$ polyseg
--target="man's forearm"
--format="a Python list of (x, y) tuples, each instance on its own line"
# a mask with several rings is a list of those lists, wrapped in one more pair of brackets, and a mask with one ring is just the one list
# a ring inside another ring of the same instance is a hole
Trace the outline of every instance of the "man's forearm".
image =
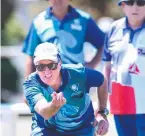
[(98, 66), (101, 60), (102, 53), (103, 47), (99, 49), (98, 49), (97, 53), (90, 63), (91, 63), (91, 64), (93, 67), (94, 68)]
[(103, 84), (99, 87), (98, 88), (98, 106), (99, 110), (101, 110), (107, 107), (108, 91), (108, 88), (107, 81), (105, 78)]
[(57, 113), (60, 108), (61, 107), (57, 107), (52, 104), (52, 102), (49, 102), (46, 110), (45, 109), (46, 119), (47, 119), (53, 116)]
[(85, 64), (85, 66), (91, 68), (95, 69), (99, 64), (101, 60), (102, 52), (102, 48), (98, 49), (98, 51), (95, 56), (91, 61), (91, 62)]

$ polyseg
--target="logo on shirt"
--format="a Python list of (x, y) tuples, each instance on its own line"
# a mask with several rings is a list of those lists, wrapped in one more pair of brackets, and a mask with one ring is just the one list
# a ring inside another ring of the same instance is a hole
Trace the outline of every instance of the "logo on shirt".
[(82, 26), (80, 24), (80, 20), (79, 19), (75, 19), (73, 24), (71, 24), (71, 29), (72, 29), (80, 31), (82, 30)]
[(71, 87), (71, 89), (75, 92), (77, 92), (79, 87), (79, 84), (73, 84)]
[(79, 85), (80, 84), (73, 84), (71, 87), (71, 89), (75, 92), (71, 94), (71, 97), (75, 98), (79, 98), (83, 97), (84, 93), (80, 90)]
[(138, 54), (142, 56), (145, 56), (145, 47), (142, 47), (138, 48)]
[(129, 73), (135, 74), (139, 74), (140, 72), (140, 71), (137, 65), (135, 63), (133, 64), (129, 67)]

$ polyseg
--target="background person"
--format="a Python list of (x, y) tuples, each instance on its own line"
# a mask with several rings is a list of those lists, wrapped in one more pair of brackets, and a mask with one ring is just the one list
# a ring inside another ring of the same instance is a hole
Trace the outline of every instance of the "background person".
[(32, 64), (33, 64), (32, 56), (37, 45), (44, 42), (48, 42), (57, 43), (61, 54), (62, 62), (66, 64), (71, 63), (75, 64), (80, 63), (84, 63), (84, 61), (83, 46), (84, 42), (88, 42), (92, 44), (98, 50), (97, 53), (90, 63), (88, 63), (84, 64), (89, 67), (95, 68), (95, 67), (100, 61), (102, 51), (102, 47), (104, 43), (104, 39), (105, 35), (98, 27), (95, 22), (88, 13), (72, 7), (69, 2), (69, 0), (49, 0), (51, 6), (47, 9), (36, 16), (33, 21), (30, 28), (28, 35), (27, 35), (23, 49), (23, 52), (27, 54), (26, 65), (26, 70), (25, 77), (27, 77), (33, 70)]
[(119, 136), (144, 136), (145, 134), (145, 91), (144, 87), (145, 75), (145, 64), (144, 66), (145, 58), (145, 0), (121, 0), (117, 3), (122, 9), (126, 16), (116, 21), (112, 24), (111, 29), (108, 34), (106, 38), (103, 59), (106, 63), (105, 62), (104, 73), (105, 77), (110, 85), (110, 109), (112, 114), (113, 112), (117, 131)]

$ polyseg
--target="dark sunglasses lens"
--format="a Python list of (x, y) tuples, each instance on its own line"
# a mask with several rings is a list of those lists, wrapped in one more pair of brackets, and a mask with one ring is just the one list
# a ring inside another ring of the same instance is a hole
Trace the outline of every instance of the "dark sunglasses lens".
[(36, 69), (39, 71), (44, 71), (45, 69), (45, 65), (41, 64), (42, 65), (36, 65)]
[[(124, 1), (126, 5), (131, 6), (136, 2), (134, 1)], [(144, 6), (145, 5), (145, 1), (136, 1), (138, 6)]]
[(124, 1), (126, 5), (131, 6), (134, 4), (134, 1)]
[(51, 64), (47, 64), (43, 65), (45, 64), (36, 65), (36, 69), (39, 71), (45, 71), (46, 67), (50, 70), (56, 70), (57, 68), (58, 63), (49, 63)]
[(56, 70), (57, 69), (57, 65), (59, 64), (56, 63), (51, 63), (46, 66), (51, 70)]
[(140, 6), (144, 6), (145, 5), (145, 1), (137, 1), (137, 5)]

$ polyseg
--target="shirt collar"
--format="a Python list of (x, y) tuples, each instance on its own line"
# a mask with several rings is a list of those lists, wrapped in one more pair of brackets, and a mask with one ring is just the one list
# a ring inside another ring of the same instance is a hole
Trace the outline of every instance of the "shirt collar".
[(62, 79), (62, 83), (58, 90), (59, 92), (63, 90), (68, 83), (68, 70), (66, 68), (62, 67), (61, 72)]
[(40, 78), (38, 74), (36, 72), (36, 78), (41, 85), (45, 87), (49, 86), (43, 82)]
[[(128, 29), (132, 30), (133, 29), (129, 26), (128, 19), (129, 18), (125, 17), (125, 20), (122, 26), (122, 27), (124, 30)], [(138, 29), (135, 30), (135, 31), (140, 29), (145, 28), (145, 19), (143, 23)]]
[[(79, 17), (79, 13), (77, 12), (75, 8), (74, 8), (70, 5), (69, 4), (69, 8), (68, 12), (64, 18), (69, 19), (71, 19)], [(46, 11), (45, 19), (46, 18), (47, 19), (53, 16), (54, 16), (52, 12), (52, 7), (49, 7)]]

